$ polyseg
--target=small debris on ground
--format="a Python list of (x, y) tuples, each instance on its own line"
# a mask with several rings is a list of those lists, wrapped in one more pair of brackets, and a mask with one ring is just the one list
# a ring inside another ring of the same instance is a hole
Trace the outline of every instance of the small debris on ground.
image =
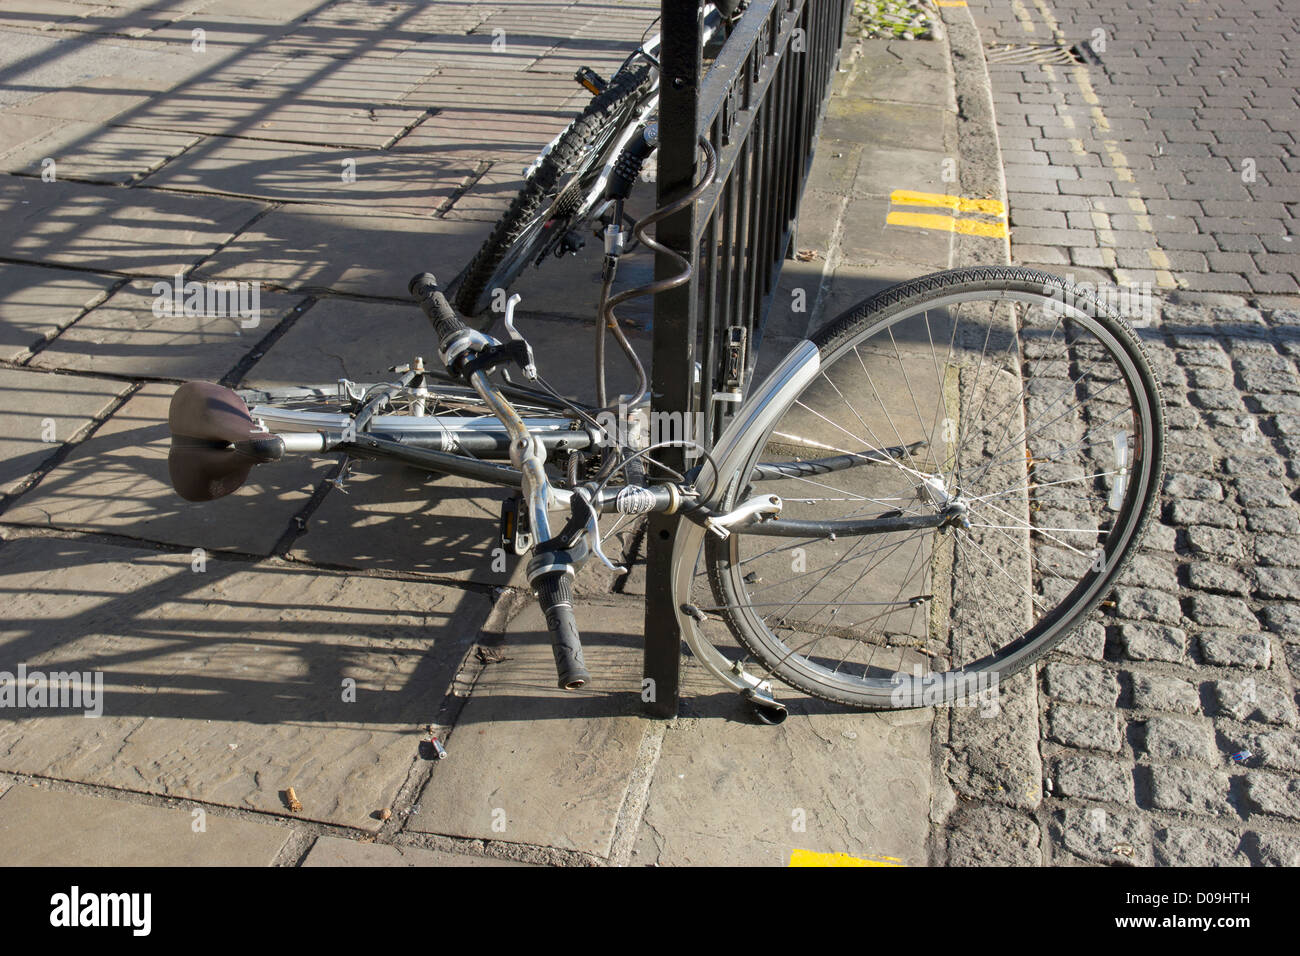
[(296, 813), (302, 811), (303, 807), (297, 796), (293, 787), (288, 787), (284, 794), (286, 804), (289, 810)]
[(446, 758), (448, 754), (445, 748), (437, 736), (431, 735), (429, 739), (420, 741), (420, 755), (423, 759), (430, 760), (441, 760)]
[(511, 660), (501, 649), (480, 645), (476, 647), (476, 657), (480, 663), (487, 664), (498, 663)]

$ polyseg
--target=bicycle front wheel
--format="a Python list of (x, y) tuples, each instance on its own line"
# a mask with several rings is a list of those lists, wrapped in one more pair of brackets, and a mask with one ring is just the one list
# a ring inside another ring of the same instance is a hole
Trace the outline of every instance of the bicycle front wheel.
[(839, 318), (814, 337), (816, 368), (767, 398), (774, 407), (736, 441), (738, 467), (719, 501), (724, 509), (757, 494), (777, 494), (785, 504), (780, 517), (719, 539), (709, 534), (703, 557), (714, 602), (697, 610), (720, 617), (768, 674), (813, 695), (861, 707), (884, 708), (949, 703), (984, 692), (1050, 650), (1106, 596), (1134, 549), (1160, 488), (1163, 423), (1158, 387), (1133, 329), (1100, 303), (1055, 276), (1019, 268), (958, 270), (927, 276), (886, 290)]

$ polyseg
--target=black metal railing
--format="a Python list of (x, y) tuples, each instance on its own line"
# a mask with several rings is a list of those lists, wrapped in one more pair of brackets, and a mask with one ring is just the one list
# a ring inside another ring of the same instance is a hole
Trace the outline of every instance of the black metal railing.
[[(700, 180), (702, 161), (701, 139), (709, 141), (718, 158), (715, 180), (697, 202), (657, 224), (656, 239), (692, 263), (691, 281), (657, 296), (654, 311), (652, 403), (659, 420), (698, 424), (687, 436), (711, 445), (745, 393), (784, 261), (791, 254), (799, 208), (852, 0), (751, 0), (706, 68), (704, 61), (702, 4), (697, 0), (662, 0), (661, 84), (659, 110), (658, 200), (661, 207), (686, 194)], [(652, 713), (676, 714), (680, 641), (671, 604), (669, 567), (674, 519), (661, 517), (649, 522), (647, 541), (646, 675), (653, 683)], [(657, 280), (679, 274), (681, 264), (661, 253), (656, 262)], [(662, 460), (682, 471), (688, 465), (686, 449), (672, 449)]]

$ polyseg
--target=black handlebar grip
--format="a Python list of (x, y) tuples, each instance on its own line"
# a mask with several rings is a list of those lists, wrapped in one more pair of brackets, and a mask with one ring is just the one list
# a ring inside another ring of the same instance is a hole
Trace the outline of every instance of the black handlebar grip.
[(449, 338), (468, 328), (456, 314), (437, 285), (436, 277), (430, 273), (422, 273), (413, 277), (408, 285), (409, 290), (417, 299), (421, 307), (432, 324), (438, 337), (440, 346), (445, 345)]
[(577, 689), (589, 682), (590, 676), (586, 668), (572, 605), (572, 591), (571, 576), (563, 571), (553, 571), (540, 576), (534, 585), (537, 596), (551, 634), (559, 687), (563, 689)]

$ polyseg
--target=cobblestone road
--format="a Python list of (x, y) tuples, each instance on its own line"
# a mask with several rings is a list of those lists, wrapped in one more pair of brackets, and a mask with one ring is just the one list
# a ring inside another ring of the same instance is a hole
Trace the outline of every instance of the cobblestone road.
[[(1051, 657), (1039, 673), (1037, 692), (1017, 696), (1037, 703), (1040, 731), (1032, 744), (1005, 727), (997, 731), (1011, 744), (992, 766), (971, 765), (956, 714), (945, 769), (958, 798), (938, 855), (952, 863), (1300, 864), (1300, 752), (1295, 675), (1300, 674), (1300, 517), (1294, 496), (1300, 467), (1300, 302), (1297, 284), (1296, 216), (1300, 210), (1300, 156), (1295, 137), (1297, 24), (1280, 1), (1131, 5), (1114, 0), (970, 0), (988, 55), (1008, 188), (1013, 260), (1084, 280), (1152, 291), (1161, 307), (1142, 332), (1167, 402), (1168, 449), (1162, 517), (1099, 621)], [(1041, 767), (1042, 793), (1022, 784)]]

